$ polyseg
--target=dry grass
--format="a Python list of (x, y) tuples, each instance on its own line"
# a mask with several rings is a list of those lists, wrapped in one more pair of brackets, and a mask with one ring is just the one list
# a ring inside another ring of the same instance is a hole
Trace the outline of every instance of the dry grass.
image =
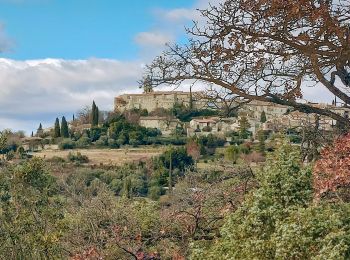
[(68, 153), (73, 152), (75, 153), (79, 152), (83, 155), (87, 155), (90, 161), (89, 164), (94, 164), (98, 165), (102, 163), (102, 164), (107, 165), (121, 165), (125, 163), (134, 162), (144, 161), (148, 159), (158, 155), (162, 153), (164, 148), (131, 148), (129, 149), (126, 148), (122, 149), (85, 149), (63, 150), (45, 150), (35, 153), (34, 155), (42, 158), (49, 159), (55, 156), (67, 159)]

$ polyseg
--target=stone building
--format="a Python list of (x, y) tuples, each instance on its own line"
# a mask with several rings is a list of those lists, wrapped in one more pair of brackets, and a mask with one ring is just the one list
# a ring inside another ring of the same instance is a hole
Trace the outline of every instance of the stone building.
[(155, 128), (161, 131), (163, 136), (170, 136), (174, 129), (178, 128), (176, 127), (181, 127), (181, 122), (177, 118), (165, 117), (153, 116), (150, 116), (146, 117), (140, 117), (139, 122), (140, 126), (142, 126), (148, 128)]
[(188, 137), (197, 136), (206, 136), (210, 134), (212, 134), (216, 136), (225, 137), (227, 133), (237, 130), (238, 126), (239, 126), (237, 118), (224, 118), (214, 117), (211, 117), (207, 118), (195, 118), (191, 120), (188, 127), (187, 128), (187, 135)]
[[(115, 98), (115, 111), (122, 112), (126, 110), (137, 109), (146, 109), (149, 113), (159, 108), (169, 109), (173, 108), (175, 104), (183, 105), (189, 107), (191, 102), (191, 92), (175, 91), (161, 91), (159, 92), (150, 92), (139, 94), (127, 94), (121, 95)], [(200, 100), (192, 99), (192, 105), (194, 109), (199, 109), (205, 107), (206, 103)], [(195, 93), (192, 93), (192, 96), (195, 97)]]

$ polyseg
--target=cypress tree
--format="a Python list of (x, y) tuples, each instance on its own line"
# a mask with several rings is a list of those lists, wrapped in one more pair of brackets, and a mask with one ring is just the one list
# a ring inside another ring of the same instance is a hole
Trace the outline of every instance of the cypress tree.
[(59, 120), (60, 119), (56, 118), (54, 129), (54, 138), (62, 137), (61, 136), (60, 125)]
[(261, 115), (260, 120), (261, 123), (265, 123), (267, 120), (265, 111), (262, 111)]
[(36, 136), (40, 136), (38, 137), (42, 136), (43, 132), (42, 124), (40, 123), (36, 133)]
[(61, 136), (65, 138), (68, 138), (69, 137), (69, 133), (68, 126), (67, 122), (64, 116), (62, 117), (61, 128)]
[(92, 127), (97, 126), (98, 124), (99, 111), (97, 106), (96, 105), (94, 101), (93, 101), (91, 113), (91, 123)]
[(265, 133), (263, 130), (259, 130), (257, 134), (258, 134), (258, 142), (259, 140), (258, 148), (259, 152), (262, 152), (260, 153), (265, 154), (265, 142), (266, 138)]

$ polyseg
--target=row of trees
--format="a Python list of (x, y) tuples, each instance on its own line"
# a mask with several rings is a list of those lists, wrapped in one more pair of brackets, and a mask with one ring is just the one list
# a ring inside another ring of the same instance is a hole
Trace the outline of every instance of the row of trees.
[(63, 115), (61, 122), (61, 126), (58, 118), (56, 118), (54, 126), (54, 130), (53, 137), (56, 138), (62, 137), (64, 138), (68, 138), (69, 136), (69, 131), (68, 124), (64, 116)]

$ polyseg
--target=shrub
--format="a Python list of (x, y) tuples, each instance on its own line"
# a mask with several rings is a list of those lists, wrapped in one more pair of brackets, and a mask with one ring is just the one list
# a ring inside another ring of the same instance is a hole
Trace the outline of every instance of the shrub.
[(81, 148), (85, 148), (89, 146), (90, 146), (91, 142), (90, 138), (89, 138), (86, 136), (82, 136), (76, 143), (76, 147)]
[(75, 147), (75, 142), (70, 139), (66, 139), (62, 140), (59, 144), (59, 149), (64, 150), (70, 149), (74, 149)]
[(162, 193), (162, 188), (159, 186), (151, 186), (149, 189), (148, 196), (153, 200), (158, 200), (160, 197)]
[(130, 139), (129, 142), (129, 144), (135, 147), (141, 144), (141, 141), (140, 141), (136, 139)]
[(89, 162), (89, 158), (85, 155), (83, 155), (79, 152), (78, 152), (75, 154), (71, 152), (70, 151), (67, 157), (70, 162), (87, 163)]
[(103, 147), (108, 145), (108, 137), (106, 136), (101, 136), (100, 139), (95, 142), (95, 145), (99, 147)]
[(108, 140), (108, 146), (111, 148), (117, 148), (120, 146), (116, 143), (118, 142), (114, 139), (110, 138)]

